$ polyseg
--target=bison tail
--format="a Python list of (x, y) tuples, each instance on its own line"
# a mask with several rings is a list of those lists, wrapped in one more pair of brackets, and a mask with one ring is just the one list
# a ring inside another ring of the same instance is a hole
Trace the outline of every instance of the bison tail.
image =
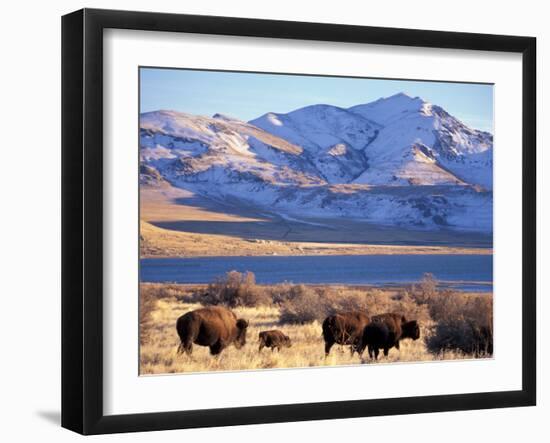
[(178, 336), (180, 340), (180, 344), (178, 347), (178, 353), (184, 353), (191, 354), (192, 350), (192, 346), (196, 339), (199, 331), (200, 325), (200, 321), (192, 315), (185, 314), (177, 320), (176, 327)]

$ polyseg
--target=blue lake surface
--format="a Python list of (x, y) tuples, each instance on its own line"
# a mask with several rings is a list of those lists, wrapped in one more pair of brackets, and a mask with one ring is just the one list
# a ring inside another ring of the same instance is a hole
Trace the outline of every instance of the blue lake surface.
[(234, 270), (242, 272), (251, 271), (255, 273), (257, 284), (271, 284), (285, 282), (315, 284), (357, 284), (390, 286), (418, 282), (425, 273), (432, 273), (442, 285), (459, 289), (481, 291), (492, 291), (493, 267), (493, 255), (364, 255), (362, 256), (283, 256), (172, 258), (149, 258), (140, 260), (140, 280), (146, 282), (208, 283), (230, 271)]

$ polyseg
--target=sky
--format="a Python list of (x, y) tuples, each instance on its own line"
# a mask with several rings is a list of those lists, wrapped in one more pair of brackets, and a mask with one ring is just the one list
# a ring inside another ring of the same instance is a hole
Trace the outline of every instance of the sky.
[(346, 108), (403, 92), (413, 97), (419, 96), (426, 101), (440, 106), (472, 128), (493, 132), (493, 85), (478, 84), (358, 78), (270, 74), (174, 69), (140, 68), (140, 113), (164, 109), (209, 116), (220, 113), (246, 121), (254, 119), (268, 112), (286, 113), (305, 106), (316, 104), (328, 104)]

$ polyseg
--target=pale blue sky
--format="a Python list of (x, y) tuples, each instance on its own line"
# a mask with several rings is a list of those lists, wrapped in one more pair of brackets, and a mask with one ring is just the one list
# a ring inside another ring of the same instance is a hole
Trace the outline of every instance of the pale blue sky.
[(472, 128), (493, 132), (493, 85), (434, 82), (310, 76), (243, 73), (171, 69), (141, 68), (140, 112), (163, 109), (210, 116), (218, 112), (247, 121), (269, 112), (286, 113), (304, 106), (315, 104), (328, 104), (346, 108), (403, 92), (413, 97), (418, 96), (432, 103), (440, 106)]

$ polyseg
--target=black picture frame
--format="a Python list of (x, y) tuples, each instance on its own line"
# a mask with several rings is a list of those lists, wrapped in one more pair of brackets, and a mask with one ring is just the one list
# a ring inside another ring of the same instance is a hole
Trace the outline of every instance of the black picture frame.
[[(62, 426), (83, 434), (95, 434), (328, 419), (525, 406), (536, 405), (536, 38), (526, 37), (415, 30), (221, 17), (85, 9), (63, 16), (62, 21)], [(523, 189), (522, 325), (522, 389), (514, 391), (314, 403), (118, 415), (103, 415), (103, 274), (103, 147), (103, 31), (108, 28), (307, 40), (508, 52), (522, 54), (523, 73), (522, 124)]]

